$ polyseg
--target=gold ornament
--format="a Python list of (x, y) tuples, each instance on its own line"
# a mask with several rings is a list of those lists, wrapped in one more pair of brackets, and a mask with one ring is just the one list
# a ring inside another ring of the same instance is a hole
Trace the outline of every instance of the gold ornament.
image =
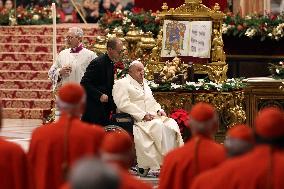
[(39, 20), (40, 18), (41, 17), (37, 14), (33, 15), (32, 19), (35, 20)]
[(226, 58), (225, 52), (224, 52), (223, 48), (224, 46), (221, 34), (217, 29), (214, 29), (213, 32), (214, 36), (212, 42), (212, 62), (216, 62), (220, 61), (221, 62), (225, 62)]

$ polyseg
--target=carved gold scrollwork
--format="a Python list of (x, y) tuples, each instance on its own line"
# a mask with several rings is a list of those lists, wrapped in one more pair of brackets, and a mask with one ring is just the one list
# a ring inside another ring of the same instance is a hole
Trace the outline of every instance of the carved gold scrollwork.
[(246, 121), (246, 117), (243, 105), (244, 101), (244, 91), (236, 91), (234, 92), (219, 92), (197, 93), (188, 93), (182, 92), (184, 93), (172, 92), (154, 92), (155, 99), (164, 107), (167, 112), (170, 112), (175, 109), (180, 108), (186, 109), (188, 110), (191, 105), (200, 102), (206, 102), (212, 104), (216, 108), (218, 112), (227, 114), (225, 116), (227, 120), (226, 123), (229, 123), (224, 127), (228, 128), (235, 124), (239, 123), (243, 123)]
[(227, 74), (228, 66), (226, 63), (222, 62), (214, 62), (210, 64), (194, 64), (193, 66), (195, 75), (196, 74), (208, 74), (209, 79), (214, 82), (217, 83), (222, 83), (227, 80)]
[(224, 128), (228, 128), (236, 124), (243, 123), (245, 123), (246, 119), (246, 116), (243, 105), (244, 97), (244, 93), (243, 91), (239, 91), (237, 92), (223, 92), (203, 93), (197, 93), (195, 98), (195, 102), (207, 102), (214, 105), (218, 112), (223, 115), (224, 123), (226, 124)]
[(227, 76), (228, 64), (227, 64), (223, 62), (213, 62), (213, 63), (206, 65), (206, 67), (209, 79), (214, 82), (217, 83), (222, 83), (226, 81), (227, 80)]
[(183, 93), (179, 94), (175, 92), (155, 92), (154, 95), (155, 99), (162, 105), (162, 107), (166, 112), (168, 114), (172, 112), (176, 109), (184, 109), (189, 110), (189, 109), (192, 104), (192, 94), (188, 93)]
[(171, 113), (173, 110), (181, 108), (186, 110), (190, 110), (191, 106), (199, 102), (206, 102), (211, 104), (215, 107), (219, 114), (220, 120), (220, 125), (217, 138), (221, 141), (223, 140), (227, 129), (231, 127), (236, 124), (245, 123), (246, 121), (246, 115), (244, 109), (244, 91), (234, 91), (232, 92), (205, 92), (207, 93), (197, 92), (193, 93), (187, 92), (181, 92), (183, 93), (175, 92), (154, 92), (155, 99), (160, 103), (167, 113)]

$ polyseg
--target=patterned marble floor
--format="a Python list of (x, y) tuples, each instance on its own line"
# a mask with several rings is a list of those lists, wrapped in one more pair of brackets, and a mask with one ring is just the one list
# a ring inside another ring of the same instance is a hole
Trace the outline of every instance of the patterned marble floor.
[(32, 131), (37, 127), (41, 125), (42, 121), (38, 119), (3, 119), (2, 128), (0, 132), (0, 136), (4, 138), (17, 143), (22, 146), (22, 147), (26, 152), (28, 149), (29, 143)]

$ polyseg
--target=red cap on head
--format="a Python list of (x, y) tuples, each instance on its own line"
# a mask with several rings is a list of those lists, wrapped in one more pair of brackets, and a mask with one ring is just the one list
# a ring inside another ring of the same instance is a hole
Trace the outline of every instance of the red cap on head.
[(284, 116), (283, 111), (280, 110), (280, 109), (272, 107), (268, 108), (265, 108), (259, 112), (258, 116), (256, 117), (255, 124), (255, 130), (258, 135), (265, 138), (274, 138), (283, 137), (284, 135)]
[(204, 122), (209, 120), (215, 117), (216, 116), (215, 109), (212, 105), (208, 104), (209, 103), (200, 102), (193, 106), (190, 112), (191, 119), (195, 119), (193, 120), (200, 122)]
[(80, 85), (76, 83), (67, 83), (60, 88), (58, 92), (58, 96), (61, 102), (62, 102), (70, 104), (77, 104), (82, 101), (85, 94), (84, 88)]
[(122, 154), (127, 153), (131, 150), (132, 150), (134, 144), (132, 139), (129, 135), (129, 134), (125, 132), (121, 132), (113, 131), (114, 132), (107, 133), (102, 143), (101, 150), (102, 152), (110, 154)]
[(227, 135), (228, 137), (233, 138), (239, 139), (247, 142), (252, 143), (254, 142), (253, 130), (249, 127), (248, 126), (243, 124), (244, 125), (240, 124), (242, 125), (236, 125), (228, 130)]

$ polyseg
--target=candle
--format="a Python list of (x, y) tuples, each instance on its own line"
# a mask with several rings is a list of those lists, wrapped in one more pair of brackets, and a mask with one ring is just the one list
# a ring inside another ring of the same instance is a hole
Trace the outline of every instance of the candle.
[(56, 60), (57, 51), (56, 40), (56, 8), (55, 3), (52, 3), (52, 11), (53, 27), (53, 62), (57, 61)]
[(272, 12), (271, 11), (271, 0), (264, 0), (264, 14)]

